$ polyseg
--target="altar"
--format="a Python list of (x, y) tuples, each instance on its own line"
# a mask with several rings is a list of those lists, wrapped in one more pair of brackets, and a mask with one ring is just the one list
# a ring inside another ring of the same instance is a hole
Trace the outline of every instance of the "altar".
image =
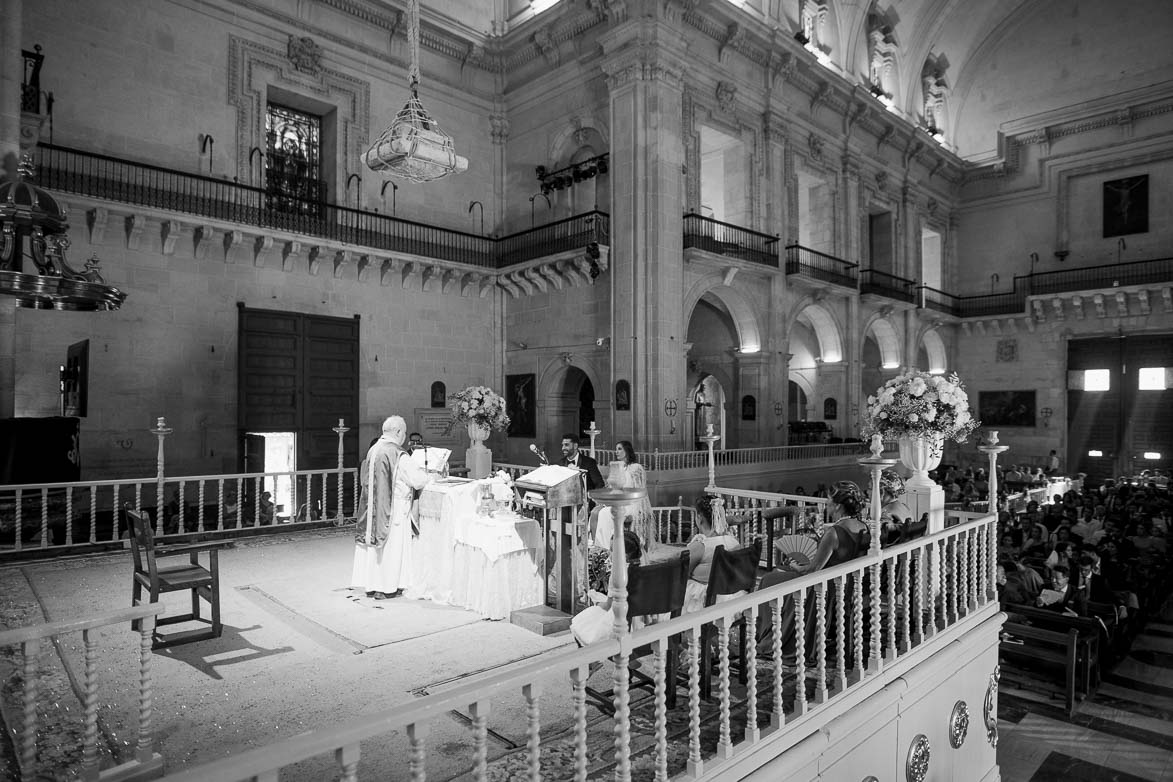
[(543, 535), (539, 522), (507, 510), (500, 510), (488, 515), (478, 515), (479, 482), (459, 479), (445, 479), (433, 483), (424, 489), (419, 500), (419, 537), (415, 542), (414, 585), (405, 591), (407, 597), (467, 608), (488, 619), (507, 619), (514, 610), (540, 604), (543, 599), (543, 581), (540, 570)]

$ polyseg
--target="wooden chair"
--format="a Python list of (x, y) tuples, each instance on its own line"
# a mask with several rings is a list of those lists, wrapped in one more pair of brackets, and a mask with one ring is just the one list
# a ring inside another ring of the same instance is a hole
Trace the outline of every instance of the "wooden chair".
[[(751, 544), (727, 552), (723, 545), (716, 548), (710, 571), (705, 603), (706, 607), (717, 604), (719, 596), (731, 595), (740, 591), (751, 592), (755, 589), (762, 542), (760, 538), (755, 538)], [(700, 650), (701, 696), (707, 700), (711, 695), (712, 661), (711, 657), (713, 641), (717, 638), (717, 629), (713, 624), (706, 624), (702, 630)], [(746, 618), (743, 614), (734, 620), (731, 629), (737, 629), (739, 642), (739, 681), (743, 684), (747, 682), (748, 665), (753, 663), (756, 655), (747, 645)]]
[[(676, 558), (640, 565), (630, 565), (628, 569), (628, 621), (630, 627), (636, 617), (667, 615), (677, 618), (683, 610), (689, 573), (690, 554), (685, 550)], [(668, 640), (666, 680), (666, 704), (669, 709), (676, 708), (676, 679), (681, 641), (678, 633)], [(586, 691), (605, 713), (613, 713), (613, 690), (597, 691), (588, 687)], [(629, 669), (630, 686), (655, 688), (655, 679), (637, 670)], [(653, 645), (645, 644), (632, 650), (630, 658), (634, 660), (654, 653)]]
[[(191, 630), (164, 637), (156, 633), (153, 642), (153, 649), (162, 647), (219, 637), (222, 632), (219, 597), (218, 550), (230, 545), (231, 541), (216, 541), (156, 548), (149, 518), (127, 506), (125, 512), (131, 528), (131, 545), (134, 567), (132, 591), (132, 605), (139, 605), (146, 589), (151, 603), (158, 602), (160, 593), (190, 590), (191, 613), (157, 619), (157, 626), (193, 621), (204, 622), (200, 609), (200, 598), (210, 603), (210, 627), (205, 630)], [(157, 559), (189, 555), (188, 563), (165, 566), (157, 565)], [(208, 567), (201, 566), (197, 557), (200, 552), (208, 552)], [(132, 626), (136, 631), (140, 628), (136, 621)]]

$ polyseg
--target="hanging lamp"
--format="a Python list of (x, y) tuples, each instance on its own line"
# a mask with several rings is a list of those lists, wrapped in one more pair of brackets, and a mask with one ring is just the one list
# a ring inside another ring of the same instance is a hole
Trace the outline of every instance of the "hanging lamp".
[(408, 75), (410, 98), (387, 129), (379, 136), (363, 156), (364, 163), (372, 170), (390, 177), (417, 182), (433, 181), (453, 173), (458, 173), (467, 169), (469, 160), (456, 154), (452, 138), (443, 132), (436, 121), (430, 116), (418, 98), (418, 89), (420, 80), (419, 57), (419, 20), (420, 0), (409, 0), (407, 35), (411, 59)]

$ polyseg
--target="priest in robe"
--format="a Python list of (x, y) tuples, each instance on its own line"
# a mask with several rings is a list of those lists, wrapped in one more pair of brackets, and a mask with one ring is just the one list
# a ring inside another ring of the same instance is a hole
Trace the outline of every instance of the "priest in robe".
[(358, 529), (351, 581), (351, 588), (363, 590), (368, 596), (380, 599), (395, 597), (411, 584), (413, 544), (418, 532), (418, 521), (413, 514), (413, 492), (424, 487), (430, 478), (427, 472), (409, 457), (403, 446), (406, 436), (406, 423), (401, 416), (392, 416), (384, 421), (381, 435), (368, 451), (365, 461), (367, 496), (365, 514), (358, 519)]

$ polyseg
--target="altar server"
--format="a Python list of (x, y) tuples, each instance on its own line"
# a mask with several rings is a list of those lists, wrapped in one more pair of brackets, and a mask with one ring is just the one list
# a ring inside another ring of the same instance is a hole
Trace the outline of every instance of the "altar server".
[(365, 464), (368, 499), (364, 516), (359, 518), (351, 586), (376, 599), (395, 597), (412, 581), (412, 538), (418, 534), (412, 514), (413, 491), (424, 487), (429, 479), (428, 473), (411, 459), (403, 447), (406, 435), (406, 424), (401, 416), (392, 416), (384, 421), (381, 435), (368, 452)]

